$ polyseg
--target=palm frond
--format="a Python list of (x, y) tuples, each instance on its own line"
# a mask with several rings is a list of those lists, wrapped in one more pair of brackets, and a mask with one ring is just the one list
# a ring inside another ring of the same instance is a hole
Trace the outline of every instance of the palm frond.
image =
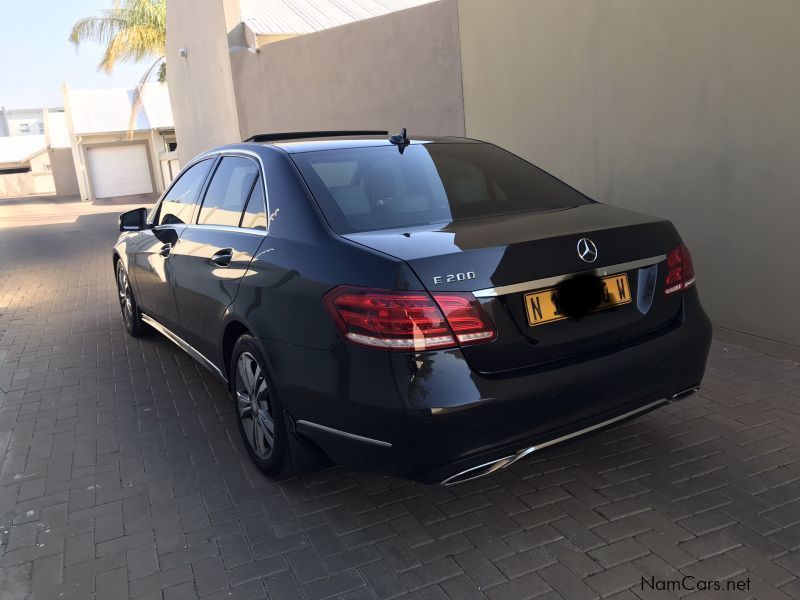
[(132, 26), (119, 31), (112, 37), (107, 46), (100, 64), (98, 68), (107, 72), (111, 71), (115, 63), (119, 61), (132, 61), (137, 62), (152, 56), (162, 56), (166, 53), (165, 43), (157, 30), (143, 26)]
[(124, 60), (139, 61), (152, 56), (162, 56), (166, 49), (166, 0), (114, 0), (113, 8), (102, 11), (101, 16), (79, 19), (73, 26), (69, 39), (78, 47), (82, 42), (93, 41), (106, 45), (106, 50), (98, 69), (110, 72), (117, 61)]
[(164, 0), (127, 0), (122, 8), (128, 15), (129, 22), (133, 24), (148, 25), (154, 28), (166, 31), (166, 4)]
[[(142, 96), (145, 84), (156, 67), (162, 64), (166, 50), (166, 0), (113, 0), (112, 8), (101, 11), (100, 16), (82, 18), (75, 22), (68, 39), (78, 48), (81, 43), (88, 41), (97, 42), (106, 46), (103, 57), (97, 69), (110, 73), (117, 61), (140, 61), (153, 56), (158, 57), (146, 71), (140, 80), (134, 92), (131, 112), (128, 125), (128, 138), (132, 139), (136, 118), (142, 104)], [(159, 72), (159, 81), (162, 77), (162, 68)]]
[[(74, 24), (68, 39), (77, 47), (83, 42), (90, 41), (101, 43), (107, 43), (126, 24), (125, 20), (116, 16), (107, 15), (100, 17), (89, 17), (80, 19)], [(104, 11), (109, 13), (112, 11)]]
[(129, 141), (133, 139), (134, 129), (137, 116), (143, 102), (143, 93), (144, 87), (154, 70), (161, 62), (164, 58), (164, 56), (159, 56), (147, 70), (139, 81), (133, 95), (131, 113), (129, 117), (127, 136)]

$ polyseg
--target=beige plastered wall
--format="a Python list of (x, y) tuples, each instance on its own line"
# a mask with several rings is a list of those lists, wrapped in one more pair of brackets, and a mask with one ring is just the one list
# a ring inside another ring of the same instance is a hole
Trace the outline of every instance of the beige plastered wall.
[(231, 54), (232, 71), (241, 133), (244, 138), (259, 132), (359, 129), (399, 130), (402, 126), (416, 134), (441, 134), (464, 135), (464, 124), (460, 58), (458, 50), (458, 13), (456, 0), (442, 1), (310, 34), (262, 45), (257, 52), (245, 49)]
[(467, 136), (496, 141), (552, 172), (598, 200), (670, 218), (675, 222), (694, 255), (700, 293), (721, 337), (800, 356), (800, 272), (797, 260), (800, 250), (800, 187), (797, 182), (800, 151), (800, 3), (795, 0), (601, 0), (460, 0), (460, 40)]
[(48, 150), (50, 163), (56, 194), (61, 197), (77, 196), (80, 192), (72, 152), (70, 148), (51, 148)]
[[(180, 161), (184, 164), (197, 154), (219, 145), (234, 142), (240, 139), (229, 57), (227, 32), (231, 14), (238, 11), (238, 4), (229, 0), (176, 0), (167, 3), (167, 73)], [(181, 56), (180, 49), (185, 49), (185, 56)]]

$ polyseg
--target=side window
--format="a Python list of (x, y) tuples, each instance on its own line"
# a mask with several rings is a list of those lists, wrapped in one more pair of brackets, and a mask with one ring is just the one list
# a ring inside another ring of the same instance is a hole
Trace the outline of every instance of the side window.
[(256, 182), (247, 204), (245, 211), (242, 218), (241, 227), (262, 230), (267, 230), (267, 220), (266, 216), (264, 192), (262, 182), (259, 176)]
[(247, 198), (258, 175), (258, 166), (254, 161), (247, 158), (232, 156), (226, 156), (221, 161), (212, 178), (205, 195), (198, 219), (198, 224), (213, 225), (221, 225), (238, 227)]
[(163, 225), (188, 223), (191, 219), (199, 191), (214, 160), (208, 159), (197, 163), (185, 171), (169, 190), (159, 206), (155, 220), (156, 224)]

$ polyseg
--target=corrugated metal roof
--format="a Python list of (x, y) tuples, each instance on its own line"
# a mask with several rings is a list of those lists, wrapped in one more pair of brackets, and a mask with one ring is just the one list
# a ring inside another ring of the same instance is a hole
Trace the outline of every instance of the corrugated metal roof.
[[(78, 135), (127, 131), (130, 117), (133, 98), (135, 89), (95, 89), (93, 90), (67, 90), (68, 100), (74, 133)], [(138, 131), (159, 128), (170, 128), (174, 126), (167, 85), (155, 82), (145, 84), (142, 94), (142, 105), (137, 114), (134, 130)]]
[(262, 35), (303, 34), (331, 28), (353, 22), (429, 3), (436, 0), (241, 0), (241, 18), (255, 33)]
[(46, 149), (45, 135), (40, 135), (32, 135), (4, 136), (0, 137), (0, 164), (13, 163), (17, 163), (33, 156)]

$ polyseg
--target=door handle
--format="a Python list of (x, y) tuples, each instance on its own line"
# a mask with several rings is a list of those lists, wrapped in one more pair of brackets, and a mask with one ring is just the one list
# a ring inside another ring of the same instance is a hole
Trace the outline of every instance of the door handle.
[(216, 252), (211, 258), (211, 262), (218, 266), (225, 267), (231, 263), (233, 255), (233, 248), (225, 248)]
[(168, 257), (170, 254), (173, 247), (174, 246), (170, 243), (165, 243), (160, 249), (159, 254), (163, 257)]

